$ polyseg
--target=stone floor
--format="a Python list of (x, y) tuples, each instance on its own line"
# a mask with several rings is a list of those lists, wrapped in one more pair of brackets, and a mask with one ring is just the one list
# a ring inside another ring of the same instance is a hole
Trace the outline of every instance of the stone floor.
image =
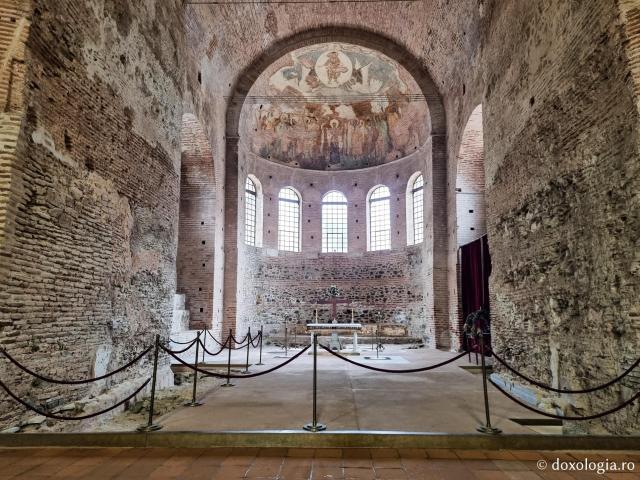
[[(327, 424), (330, 430), (379, 430), (463, 433), (475, 432), (477, 426), (484, 421), (482, 376), (465, 370), (460, 366), (469, 365), (466, 357), (439, 369), (413, 374), (395, 374), (375, 372), (351, 365), (324, 352), (318, 359), (318, 407), (319, 421)], [(181, 408), (159, 419), (165, 430), (231, 430), (298, 429), (311, 420), (312, 388), (312, 356), (306, 354), (279, 370), (261, 377), (234, 380), (235, 386), (231, 388), (218, 388), (201, 398), (205, 405), (194, 408)], [(388, 345), (383, 354), (392, 357), (391, 361), (368, 361), (364, 356), (376, 354), (365, 344), (361, 356), (348, 357), (360, 362), (392, 369), (412, 368), (437, 363), (454, 356), (453, 353), (427, 349), (409, 349), (402, 345)], [(493, 424), (507, 433), (537, 433), (531, 429), (512, 422), (510, 418), (533, 418), (538, 417), (507, 399), (489, 385)], [(282, 350), (273, 346), (265, 346), (263, 354), (264, 367), (250, 366), (251, 373), (285, 362)], [(246, 351), (234, 351), (231, 363), (244, 364), (246, 357)], [(214, 358), (206, 357), (205, 362), (209, 364), (226, 362), (222, 355)], [(250, 362), (257, 363), (257, 352), (251, 351)], [(193, 361), (193, 352), (184, 356), (185, 360)]]
[[(591, 472), (569, 471), (554, 471), (553, 464), (558, 459), (565, 462), (584, 461), (585, 457), (591, 462), (615, 462), (619, 467), (624, 462), (631, 462), (635, 467), (640, 461), (640, 454), (629, 452), (558, 452), (524, 451), (434, 450), (354, 449), (193, 449), (147, 448), (49, 448), (45, 449), (0, 449), (0, 480), (19, 479), (101, 479), (162, 480), (177, 479), (192, 480), (217, 479), (328, 480), (366, 479), (405, 480), (492, 480), (581, 479), (640, 479), (637, 473), (608, 473), (600, 475)], [(544, 461), (545, 468), (538, 467)]]

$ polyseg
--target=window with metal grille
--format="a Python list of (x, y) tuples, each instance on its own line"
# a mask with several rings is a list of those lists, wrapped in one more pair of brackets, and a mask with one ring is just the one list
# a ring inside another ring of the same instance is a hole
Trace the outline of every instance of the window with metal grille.
[(281, 188), (279, 193), (278, 224), (278, 250), (300, 252), (300, 198), (296, 191), (289, 187)]
[(248, 177), (247, 178), (245, 184), (245, 242), (247, 245), (256, 246), (256, 227), (257, 205), (257, 190), (254, 182)]
[(372, 251), (390, 249), (390, 192), (387, 186), (379, 186), (372, 191), (369, 198), (369, 250)]
[(422, 174), (415, 178), (411, 190), (413, 229), (413, 244), (417, 244), (422, 242), (424, 238), (424, 205), (424, 180)]
[(347, 199), (341, 192), (335, 191), (331, 191), (324, 195), (322, 202), (322, 253), (342, 253), (347, 252), (348, 244), (347, 219)]

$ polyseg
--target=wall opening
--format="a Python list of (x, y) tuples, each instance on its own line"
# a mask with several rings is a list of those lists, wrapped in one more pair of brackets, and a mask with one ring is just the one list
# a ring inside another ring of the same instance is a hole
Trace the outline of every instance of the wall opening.
[(185, 296), (185, 310), (189, 312), (189, 329), (213, 328), (213, 319), (215, 246), (216, 210), (215, 177), (213, 155), (209, 142), (201, 126), (193, 114), (184, 114), (183, 119), (181, 137), (181, 167), (178, 245), (176, 265), (177, 271), (177, 294)]

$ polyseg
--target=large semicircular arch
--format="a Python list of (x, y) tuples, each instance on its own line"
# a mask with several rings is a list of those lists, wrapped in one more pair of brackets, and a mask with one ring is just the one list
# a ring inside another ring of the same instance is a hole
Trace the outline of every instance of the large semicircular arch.
[(226, 135), (227, 139), (238, 138), (239, 134), (240, 114), (246, 98), (251, 88), (260, 75), (273, 63), (283, 56), (297, 49), (315, 44), (344, 42), (368, 48), (384, 54), (398, 63), (412, 76), (418, 85), (428, 105), (431, 123), (431, 136), (440, 136), (446, 134), (446, 115), (441, 95), (429, 73), (421, 65), (421, 61), (394, 40), (377, 33), (368, 30), (344, 27), (323, 27), (299, 32), (278, 40), (268, 47), (250, 64), (239, 74), (227, 105), (226, 118)]

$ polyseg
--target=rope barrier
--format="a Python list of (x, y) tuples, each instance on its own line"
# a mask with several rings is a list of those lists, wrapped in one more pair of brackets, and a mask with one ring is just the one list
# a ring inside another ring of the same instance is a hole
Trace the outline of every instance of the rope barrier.
[(640, 397), (640, 391), (638, 392), (632, 397), (620, 405), (601, 413), (582, 417), (578, 416), (565, 416), (548, 413), (537, 409), (521, 401), (510, 394), (503, 389), (492, 380), (489, 379), (490, 383), (500, 391), (505, 396), (522, 407), (540, 415), (556, 419), (577, 421), (590, 420), (602, 417), (616, 412), (624, 408), (632, 403)]
[(319, 346), (333, 355), (347, 362), (360, 367), (380, 372), (391, 373), (414, 373), (432, 370), (453, 362), (468, 354), (467, 352), (463, 352), (455, 357), (439, 363), (425, 367), (410, 369), (403, 369), (399, 370), (391, 369), (386, 369), (372, 366), (356, 362), (333, 351), (324, 345), (319, 345)]
[(640, 357), (626, 370), (619, 376), (617, 378), (613, 379), (606, 383), (598, 386), (580, 390), (574, 390), (555, 388), (541, 383), (521, 373), (509, 365), (498, 355), (495, 352), (491, 351), (497, 361), (510, 371), (521, 378), (543, 389), (558, 393), (577, 394), (589, 393), (606, 388), (621, 380), (637, 367), (640, 363)]
[(184, 353), (185, 352), (192, 348), (198, 339), (194, 339), (188, 346), (181, 350), (173, 351), (173, 353), (178, 354)]
[(199, 340), (199, 344), (205, 353), (211, 356), (216, 356), (226, 349), (224, 345), (215, 353), (210, 352), (206, 347), (203, 342)]
[(21, 364), (8, 353), (5, 349), (1, 349), (0, 352), (10, 361), (15, 365), (26, 373), (39, 379), (50, 383), (59, 384), (77, 385), (82, 384), (90, 383), (104, 379), (114, 375), (130, 367), (141, 359), (154, 348), (150, 346), (128, 363), (109, 373), (93, 378), (82, 380), (63, 380), (51, 378), (41, 375), (29, 369)]
[(304, 349), (286, 361), (276, 366), (266, 370), (252, 374), (243, 375), (221, 374), (201, 369), (193, 366), (172, 353), (163, 346), (159, 347), (175, 359), (180, 363), (194, 371), (206, 375), (224, 379), (231, 378), (251, 378), (267, 374), (285, 366), (297, 358), (309, 349), (312, 345), (307, 345)]
[(176, 341), (170, 338), (169, 337), (169, 341), (172, 343), (179, 345), (184, 345), (192, 343), (196, 340), (194, 339), (190, 341), (182, 342)]
[(46, 417), (58, 420), (82, 420), (95, 417), (103, 414), (115, 409), (129, 401), (139, 393), (152, 380), (149, 378), (134, 392), (125, 399), (110, 407), (100, 411), (85, 415), (76, 417), (67, 417), (45, 412), (45, 411), (31, 405), (21, 399), (16, 395), (0, 380), (0, 385), (10, 397), (11, 397), (26, 408)]
[[(259, 346), (261, 337), (262, 336), (262, 332), (258, 332), (258, 334), (250, 339), (251, 345), (255, 348), (257, 348)], [(254, 345), (253, 340), (257, 340), (257, 341)]]
[[(226, 341), (222, 343), (215, 338), (208, 330), (207, 333), (214, 342), (218, 344), (218, 346), (222, 347), (226, 345), (227, 345), (229, 339), (229, 335)], [(242, 349), (246, 347), (246, 344), (242, 344), (234, 347), (230, 345), (226, 346), (226, 348), (230, 348), (233, 350), (238, 350)], [(234, 343), (238, 344), (237, 340), (232, 334), (231, 336), (232, 338)], [(247, 334), (242, 341), (243, 343), (247, 338)], [(255, 347), (257, 347), (257, 345), (253, 345), (253, 343), (251, 344)]]
[[(242, 344), (248, 339), (249, 335), (249, 333), (247, 333), (241, 341), (238, 341), (236, 337), (232, 334), (231, 333), (231, 337), (236, 345)], [(239, 348), (243, 348), (245, 345), (242, 347), (236, 347)]]
[(206, 332), (210, 337), (216, 343), (220, 346), (225, 346), (228, 341), (228, 340), (223, 343), (221, 343), (209, 332), (211, 331), (206, 330)]

